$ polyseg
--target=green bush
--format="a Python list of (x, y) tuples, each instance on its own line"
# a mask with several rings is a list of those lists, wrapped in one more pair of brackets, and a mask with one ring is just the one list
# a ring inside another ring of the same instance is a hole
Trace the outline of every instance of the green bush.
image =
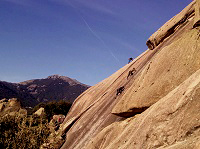
[(50, 133), (50, 131), (48, 127), (48, 122), (44, 118), (36, 117), (22, 117), (17, 115), (13, 116), (7, 115), (3, 117), (0, 117), (0, 145), (2, 148), (9, 149), (39, 149), (39, 148), (47, 139)]
[(41, 103), (37, 105), (33, 108), (33, 112), (31, 113), (33, 113), (39, 109), (39, 108), (43, 107), (45, 111), (45, 116), (48, 120), (49, 122), (53, 116), (53, 115), (64, 114), (62, 115), (67, 115), (68, 112), (71, 107), (72, 103), (66, 101), (60, 100), (61, 101), (56, 102), (58, 101), (52, 101), (45, 103)]

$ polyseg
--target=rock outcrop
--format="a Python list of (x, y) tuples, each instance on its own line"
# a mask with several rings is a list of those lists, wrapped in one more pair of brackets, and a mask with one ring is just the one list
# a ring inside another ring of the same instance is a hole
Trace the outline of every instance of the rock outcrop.
[(27, 115), (27, 110), (22, 108), (19, 100), (15, 98), (11, 98), (13, 99), (4, 99), (0, 100), (0, 115), (1, 117), (7, 115), (7, 114), (12, 115), (17, 115), (15, 114), (21, 115), (25, 115), (23, 116)]
[(130, 149), (137, 148), (141, 149), (154, 148), (176, 148), (199, 149), (200, 137), (200, 97), (200, 70), (196, 72), (172, 91), (148, 109), (139, 115), (127, 119), (121, 122), (117, 122), (103, 129), (95, 138), (91, 139), (90, 143), (84, 149), (110, 149), (123, 148)]
[[(128, 112), (130, 116), (135, 114), (136, 110), (142, 108), (147, 108), (159, 100), (171, 91), (196, 71), (200, 68), (200, 48), (199, 50), (200, 44), (200, 33), (198, 29), (191, 29), (193, 30), (188, 30), (183, 33), (180, 37), (167, 46), (161, 48), (158, 47), (154, 49), (160, 51), (148, 62), (139, 75), (135, 79), (129, 89), (125, 93), (122, 98), (113, 109), (112, 112), (120, 115)], [(192, 28), (192, 23), (188, 22), (188, 24), (184, 27)]]
[(195, 15), (194, 10), (195, 10), (194, 5), (197, 3), (194, 1), (181, 12), (175, 16), (165, 24), (156, 32), (148, 39), (146, 43), (149, 49), (151, 50), (158, 46), (159, 44), (169, 37), (183, 26), (184, 26), (184, 23), (187, 23), (188, 20)]
[(198, 0), (196, 0), (195, 10), (195, 14), (194, 23), (193, 27), (197, 27), (200, 26), (200, 1)]
[(37, 110), (34, 114), (35, 115), (40, 116), (44, 116), (45, 114), (44, 108), (42, 106), (41, 108)]
[[(197, 0), (188, 5), (185, 9), (169, 21), (150, 37), (147, 42), (149, 49), (133, 61), (119, 70), (111, 76), (87, 90), (76, 99), (64, 121), (57, 132), (57, 140), (62, 137), (65, 141), (61, 148), (62, 149), (115, 149), (119, 148), (124, 149), (151, 149), (156, 148), (177, 149), (179, 148), (196, 149), (200, 148), (200, 88), (200, 28), (198, 24), (199, 6), (199, 0)], [(116, 92), (122, 89), (119, 94)]]

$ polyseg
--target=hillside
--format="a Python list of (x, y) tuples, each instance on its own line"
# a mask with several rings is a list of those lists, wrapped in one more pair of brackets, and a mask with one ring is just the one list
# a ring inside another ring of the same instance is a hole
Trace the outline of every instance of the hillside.
[[(148, 39), (146, 43), (149, 49), (142, 54), (132, 62), (128, 64), (106, 79), (94, 86), (90, 88), (79, 96), (73, 104), (63, 124), (58, 131), (58, 136), (55, 140), (65, 135), (65, 143), (55, 147), (63, 149), (115, 149), (119, 148), (124, 149), (152, 149), (156, 148), (163, 149), (196, 149), (200, 148), (200, 104), (199, 100), (200, 76), (200, 13), (200, 0), (192, 1), (185, 9), (175, 16), (165, 24)], [(121, 93), (117, 95), (117, 90), (123, 87), (124, 89)], [(135, 68), (136, 70), (132, 76), (126, 77)]]
[(21, 102), (23, 106), (29, 106), (33, 107), (34, 106), (40, 102), (43, 102), (53, 100), (67, 100), (71, 102), (72, 102), (83, 92), (90, 87), (88, 86), (68, 77), (56, 75), (52, 75), (44, 79), (38, 79), (30, 80), (19, 83), (12, 83), (0, 81), (0, 99), (7, 98), (18, 98)]

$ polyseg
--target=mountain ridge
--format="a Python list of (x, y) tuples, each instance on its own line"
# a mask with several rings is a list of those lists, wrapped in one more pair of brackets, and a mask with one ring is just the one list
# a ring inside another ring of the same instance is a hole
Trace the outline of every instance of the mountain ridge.
[(34, 106), (40, 102), (44, 102), (52, 100), (66, 100), (70, 102), (73, 102), (77, 96), (78, 96), (84, 91), (90, 87), (90, 86), (84, 84), (74, 79), (69, 78), (69, 77), (57, 75), (51, 75), (46, 78), (40, 79), (34, 79), (21, 82), (17, 83), (13, 83), (4, 81), (0, 81), (0, 99), (7, 98), (17, 98), (21, 101), (23, 106), (29, 106), (33, 107)]

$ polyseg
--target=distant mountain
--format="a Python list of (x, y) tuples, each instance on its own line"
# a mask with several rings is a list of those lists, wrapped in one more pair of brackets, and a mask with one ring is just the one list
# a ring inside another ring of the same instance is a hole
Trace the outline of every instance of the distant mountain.
[(32, 107), (39, 103), (39, 102), (43, 102), (53, 100), (66, 100), (72, 102), (83, 92), (91, 86), (89, 86), (81, 83), (74, 79), (68, 78), (70, 77), (56, 75), (52, 75), (44, 79), (38, 79), (30, 80), (18, 83), (11, 83), (3, 81), (0, 81), (0, 99), (7, 98), (18, 98), (21, 102), (22, 106), (28, 106)]

